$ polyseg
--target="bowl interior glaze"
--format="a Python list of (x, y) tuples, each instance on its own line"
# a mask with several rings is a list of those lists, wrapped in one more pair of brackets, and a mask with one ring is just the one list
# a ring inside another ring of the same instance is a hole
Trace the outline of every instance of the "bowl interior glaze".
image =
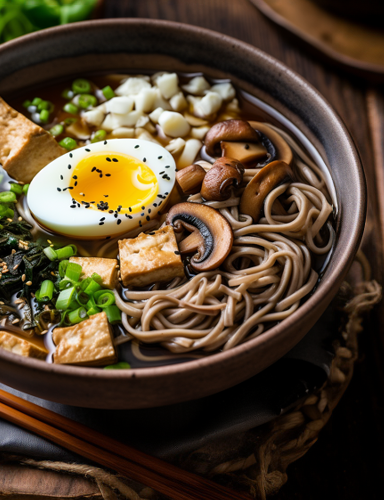
[(276, 361), (298, 343), (318, 319), (335, 295), (357, 251), (364, 227), (366, 203), (364, 174), (355, 148), (345, 127), (326, 101), (303, 79), (273, 58), (245, 43), (215, 32), (183, 24), (164, 21), (120, 19), (84, 22), (51, 29), (29, 35), (0, 46), (0, 95), (5, 98), (23, 90), (40, 85), (94, 72), (133, 72), (162, 70), (184, 72), (203, 72), (212, 78), (230, 78), (236, 85), (270, 105), (296, 126), (313, 144), (330, 170), (334, 183), (338, 201), (337, 240), (332, 257), (314, 294), (291, 316), (256, 338), (225, 352), (186, 363), (159, 367), (127, 370), (102, 370), (93, 368), (53, 365), (0, 350), (0, 381), (19, 390), (53, 401), (85, 407), (120, 409), (152, 407), (185, 401), (209, 395), (235, 385), (258, 373)]

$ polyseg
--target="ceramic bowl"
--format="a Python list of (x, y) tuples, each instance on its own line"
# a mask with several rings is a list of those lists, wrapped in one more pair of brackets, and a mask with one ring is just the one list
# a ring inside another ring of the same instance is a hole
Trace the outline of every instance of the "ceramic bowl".
[(188, 72), (202, 71), (212, 78), (229, 77), (233, 82), (276, 110), (298, 128), (313, 144), (331, 172), (338, 201), (337, 240), (331, 259), (315, 292), (295, 313), (258, 337), (228, 351), (185, 363), (160, 367), (126, 370), (109, 370), (49, 364), (0, 350), (0, 381), (19, 390), (50, 400), (78, 406), (115, 409), (152, 407), (190, 400), (218, 392), (248, 379), (276, 361), (298, 343), (319, 318), (335, 295), (357, 251), (364, 225), (366, 200), (363, 171), (353, 143), (342, 122), (321, 95), (298, 75), (276, 60), (252, 46), (219, 33), (192, 26), (165, 21), (120, 19), (85, 22), (54, 28), (22, 37), (0, 46), (0, 94), (5, 98), (17, 91), (51, 81), (102, 71), (129, 72), (172, 70)]

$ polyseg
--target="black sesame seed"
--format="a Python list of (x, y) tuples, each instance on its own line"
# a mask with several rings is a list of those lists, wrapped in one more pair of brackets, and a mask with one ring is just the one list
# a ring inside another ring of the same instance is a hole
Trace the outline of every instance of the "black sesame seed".
[(148, 209), (148, 213), (150, 214), (151, 213), (151, 209)]
[(165, 168), (170, 168), (170, 165), (166, 165)]
[(161, 175), (165, 173), (165, 171), (163, 171), (158, 174)]
[(77, 180), (74, 185), (76, 187), (78, 183)]
[(105, 239), (107, 240), (111, 238), (111, 236), (107, 236)]
[(162, 156), (158, 156), (159, 161), (161, 158), (162, 160)]
[(156, 207), (157, 207), (157, 203), (153, 203), (153, 206)]
[(111, 159), (108, 157), (106, 157), (106, 161), (111, 162)]
[(107, 143), (106, 139), (104, 142), (104, 145), (108, 144)]
[(136, 149), (140, 147), (139, 145), (135, 145), (134, 148)]
[(118, 216), (117, 212), (116, 214), (115, 212), (114, 217), (117, 218)]
[(96, 169), (96, 167), (93, 167), (91, 171), (92, 172), (94, 172)]
[(91, 150), (87, 148), (86, 147), (85, 151), (90, 152)]
[(158, 205), (159, 207), (162, 203), (162, 202), (161, 200)]
[(105, 197), (109, 197), (109, 195), (102, 195)]
[(144, 213), (144, 212), (139, 215), (143, 216), (146, 215)]
[(71, 205), (70, 208), (76, 208), (76, 205)]
[(112, 214), (113, 212), (113, 210), (109, 210), (109, 213)]
[(130, 207), (129, 206), (129, 211), (132, 212), (132, 208)]
[(133, 219), (133, 217), (129, 215), (126, 216), (130, 219)]
[(114, 162), (118, 162), (118, 159), (116, 158), (112, 158), (113, 163)]
[(68, 169), (71, 169), (72, 168), (70, 164), (68, 165)]
[(146, 162), (146, 158), (144, 157), (142, 161), (145, 162)]
[(150, 221), (151, 219), (149, 215), (147, 215), (146, 218), (147, 221)]
[(69, 188), (67, 187), (62, 190), (65, 191)]
[(108, 177), (110, 177), (112, 175), (108, 173), (109, 174), (104, 174)]
[(99, 225), (104, 225), (104, 222), (99, 222)]
[(69, 157), (72, 158), (73, 156), (73, 154), (71, 153), (69, 153)]
[(142, 224), (141, 220), (139, 220), (139, 221), (139, 225), (141, 228)]
[(77, 205), (80, 209), (81, 204), (80, 206), (80, 203), (77, 203)]
[(100, 219), (100, 221), (104, 221), (105, 219), (105, 217), (104, 217)]
[(60, 192), (61, 190), (62, 189), (58, 187), (57, 190), (58, 191)]
[(180, 255), (180, 251), (175, 251), (173, 252), (177, 255)]
[[(66, 189), (70, 189), (71, 190), (75, 188), (72, 186), (70, 186)], [(77, 184), (77, 183), (76, 182), (76, 184)]]
[(140, 207), (143, 209), (141, 210), (145, 210), (145, 206)]
[(61, 175), (60, 174), (60, 179), (63, 180), (63, 176)]
[(244, 148), (247, 150), (248, 150), (250, 146), (248, 145), (250, 144), (245, 144)]
[(118, 219), (117, 221), (117, 225), (121, 224), (122, 221), (120, 220), (122, 219)]
[(99, 177), (102, 178), (103, 176), (102, 172), (100, 175), (99, 173)]
[(75, 175), (71, 177), (74, 179), (76, 180), (79, 178)]
[(97, 174), (98, 173), (102, 173), (102, 170), (100, 169), (96, 169)]
[(168, 195), (169, 193), (170, 192), (165, 192), (165, 195)]

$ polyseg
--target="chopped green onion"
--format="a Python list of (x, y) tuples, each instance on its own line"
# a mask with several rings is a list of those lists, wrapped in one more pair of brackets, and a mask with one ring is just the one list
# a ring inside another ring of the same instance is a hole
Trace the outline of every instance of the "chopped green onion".
[(23, 107), (27, 108), (31, 105), (31, 101), (29, 100), (27, 100), (23, 102)]
[(91, 86), (90, 82), (84, 79), (76, 79), (72, 84), (72, 89), (75, 94), (88, 94), (91, 90)]
[(52, 109), (53, 104), (52, 103), (48, 101), (42, 100), (37, 106), (37, 110), (40, 111), (44, 110), (51, 111)]
[(14, 216), (14, 211), (12, 209), (8, 208), (5, 215), (7, 218), (11, 218), (11, 220)]
[(23, 186), (20, 184), (14, 183), (10, 183), (10, 191), (18, 195), (22, 194), (23, 190)]
[(111, 305), (109, 306), (108, 306), (104, 309), (107, 315), (107, 320), (108, 318), (109, 323), (114, 324), (120, 323), (121, 321), (121, 312), (119, 308), (115, 305)]
[(49, 114), (50, 114), (48, 110), (42, 110), (39, 115), (40, 121), (43, 123), (48, 123), (49, 118)]
[(25, 184), (23, 187), (23, 194), (26, 195), (27, 195), (30, 184)]
[(57, 257), (59, 260), (68, 259), (68, 258), (73, 256), (76, 255), (77, 251), (77, 247), (74, 245), (68, 245), (64, 247), (56, 250)]
[(45, 299), (52, 300), (53, 296), (54, 286), (52, 281), (48, 280), (44, 280), (41, 285), (39, 292), (39, 300)]
[(69, 262), (66, 270), (66, 274), (65, 278), (74, 281), (72, 282), (76, 282), (79, 280), (82, 270), (82, 266), (74, 262)]
[(91, 140), (91, 143), (95, 143), (104, 140), (107, 134), (107, 133), (105, 130), (101, 129), (97, 131), (96, 131), (93, 136)]
[(77, 303), (81, 306), (85, 306), (89, 300), (89, 295), (82, 291), (80, 291), (76, 293), (75, 299)]
[(77, 146), (77, 143), (73, 138), (67, 137), (65, 138), (59, 142), (59, 146), (60, 145), (69, 151), (73, 149)]
[(8, 212), (8, 207), (5, 205), (0, 204), (0, 217), (2, 217), (6, 216), (7, 210)]
[(68, 319), (71, 324), (75, 324), (79, 323), (88, 317), (87, 314), (87, 310), (83, 307), (79, 307), (78, 309), (71, 311), (66, 315)]
[(110, 86), (107, 86), (102, 89), (102, 92), (105, 98), (108, 100), (116, 96), (113, 90)]
[(69, 263), (69, 261), (67, 260), (62, 260), (59, 264), (58, 273), (59, 271), (59, 276), (63, 279), (66, 273), (66, 270)]
[(62, 134), (64, 129), (63, 125), (59, 124), (58, 124), (54, 126), (50, 129), (49, 133), (55, 137), (56, 137)]
[(98, 307), (105, 308), (115, 303), (115, 297), (113, 293), (113, 291), (104, 289), (98, 291), (94, 293), (95, 302)]
[(36, 106), (38, 106), (42, 101), (42, 99), (38, 97), (36, 97), (32, 100), (31, 105)]
[(80, 282), (80, 290), (85, 291), (85, 290), (91, 281), (91, 279), (92, 278), (88, 277), (84, 279)]
[(73, 98), (74, 96), (74, 95), (73, 91), (69, 89), (65, 89), (62, 93), (63, 94), (61, 94), (63, 98), (68, 99), (68, 100)]
[(77, 114), (78, 112), (78, 108), (75, 104), (71, 103), (66, 103), (63, 108), (64, 111), (71, 114)]
[(125, 362), (118, 362), (118, 363), (111, 365), (105, 366), (104, 369), (113, 369), (111, 370), (118, 369), (130, 369), (131, 367), (129, 363)]
[(72, 118), (74, 117), (69, 118), (69, 117), (64, 119), (64, 123), (66, 126), (70, 126), (72, 124), (77, 122), (77, 118)]
[(97, 282), (98, 284), (102, 285), (103, 283), (102, 284), (102, 279), (100, 275), (95, 272), (91, 275), (91, 278)]
[(6, 192), (1, 192), (0, 195), (0, 202), (3, 203), (12, 203), (16, 202), (16, 195), (14, 192), (10, 191)]
[(75, 284), (71, 281), (73, 280), (65, 279), (64, 279), (59, 282), (59, 289), (62, 290), (67, 289), (73, 286)]
[(78, 106), (83, 109), (87, 109), (87, 108), (92, 106), (93, 108), (97, 103), (97, 99), (94, 95), (88, 94), (83, 94), (79, 96), (78, 101)]
[(52, 261), (54, 261), (58, 259), (56, 252), (53, 248), (49, 246), (49, 247), (44, 248), (43, 252), (44, 252), (47, 257)]
[(56, 309), (61, 310), (66, 310), (70, 304), (74, 297), (76, 292), (75, 287), (71, 287), (61, 291), (57, 299), (56, 304)]
[(85, 288), (84, 292), (89, 295), (92, 295), (97, 291), (101, 289), (101, 285), (94, 280), (95, 279), (90, 279), (90, 281), (86, 288)]
[(88, 316), (91, 316), (100, 312), (101, 312), (101, 309), (96, 306), (94, 307), (92, 307), (87, 310)]

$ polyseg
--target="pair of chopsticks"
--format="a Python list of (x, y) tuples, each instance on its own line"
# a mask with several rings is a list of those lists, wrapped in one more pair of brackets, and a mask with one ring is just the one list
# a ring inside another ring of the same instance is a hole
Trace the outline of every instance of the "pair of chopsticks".
[(0, 389), (0, 417), (53, 442), (79, 455), (141, 483), (175, 500), (250, 500), (251, 496), (242, 492), (236, 492), (207, 479), (186, 471), (134, 449), (76, 422)]

